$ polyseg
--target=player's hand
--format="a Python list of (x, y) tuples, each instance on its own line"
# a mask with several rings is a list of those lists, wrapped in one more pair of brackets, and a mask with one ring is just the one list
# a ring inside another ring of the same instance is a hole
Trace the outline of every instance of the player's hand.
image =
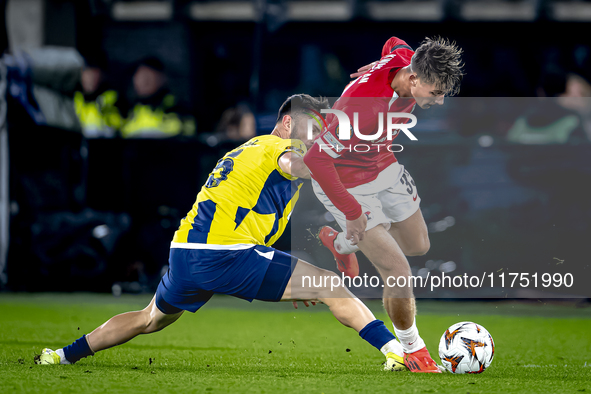
[(350, 241), (352, 245), (357, 245), (358, 242), (364, 239), (364, 235), (367, 224), (367, 220), (366, 216), (363, 212), (360, 217), (354, 220), (346, 220), (346, 239)]
[(374, 66), (377, 62), (378, 61), (375, 61), (358, 69), (356, 73), (349, 74), (351, 75), (349, 76), (353, 79), (357, 78), (362, 75), (364, 74)]
[[(297, 301), (293, 301), (294, 308), (297, 309), (298, 309)], [(308, 307), (309, 307), (308, 301), (302, 301), (305, 306)], [(310, 301), (310, 302), (314, 307), (316, 304), (316, 302), (314, 301)]]

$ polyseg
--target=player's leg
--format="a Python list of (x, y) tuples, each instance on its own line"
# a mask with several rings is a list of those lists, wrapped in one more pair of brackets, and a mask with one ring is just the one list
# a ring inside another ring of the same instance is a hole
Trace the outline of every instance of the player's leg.
[[(395, 226), (395, 230), (387, 232), (382, 225), (367, 231), (364, 239), (360, 244), (361, 249), (377, 268), (385, 282), (384, 295), (384, 305), (393, 322), (395, 332), (400, 340), (405, 352), (405, 363), (412, 372), (441, 372), (430, 356), (423, 341), (420, 336), (415, 321), (416, 309), (411, 280), (411, 270), (405, 255), (425, 254), (429, 246), (426, 226), (419, 209), (420, 200), (414, 180), (402, 165), (396, 164), (389, 167), (384, 173), (391, 179), (396, 180), (392, 185), (377, 193), (381, 210), (377, 216), (383, 213), (382, 223), (388, 223), (390, 229)], [(387, 278), (402, 278), (396, 281), (396, 287), (390, 285)], [(388, 184), (388, 179), (379, 181)]]
[(189, 279), (187, 262), (191, 257), (191, 251), (182, 249), (171, 249), (169, 261), (170, 269), (161, 280), (155, 295), (149, 305), (141, 311), (123, 313), (113, 317), (90, 333), (83, 336), (67, 346), (54, 352), (44, 349), (41, 355), (35, 358), (39, 364), (65, 364), (74, 363), (97, 352), (126, 342), (141, 334), (146, 334), (158, 331), (169, 325), (178, 319), (185, 309), (194, 313), (209, 300), (214, 293), (197, 288)]
[[(329, 226), (325, 226), (319, 230), (318, 236), (323, 245), (329, 249), (335, 258), (338, 270), (347, 276), (353, 278), (359, 275), (359, 267), (355, 252), (359, 249), (344, 239), (345, 234), (336, 230)], [(345, 217), (334, 205), (326, 195), (317, 182), (312, 179), (312, 184), (314, 192), (318, 199), (333, 216), (337, 221), (342, 229), (344, 229)]]
[[(393, 323), (395, 332), (401, 343), (405, 353), (405, 363), (412, 372), (441, 372), (429, 354), (424, 342), (420, 336), (415, 321), (416, 309), (412, 287), (410, 266), (397, 242), (383, 226), (376, 226), (366, 232), (363, 240), (359, 242), (359, 246), (362, 251), (374, 265), (382, 277), (385, 284), (383, 301), (385, 309)], [(405, 277), (404, 286), (399, 286), (402, 281), (397, 281), (395, 286), (389, 285), (398, 277)]]
[(389, 232), (394, 239), (395, 239), (405, 256), (418, 256), (426, 254), (430, 248), (430, 244), (427, 227), (420, 208), (408, 218), (400, 222), (392, 223)]
[(281, 298), (282, 301), (304, 300), (309, 301), (320, 301), (327, 305), (335, 317), (340, 323), (357, 331), (362, 338), (382, 352), (386, 357), (386, 363), (384, 369), (396, 371), (405, 370), (402, 354), (402, 348), (392, 333), (387, 329), (382, 321), (377, 320), (369, 308), (349, 291), (342, 282), (342, 278), (331, 271), (322, 269), (301, 260), (298, 260), (290, 279)]
[(342, 247), (344, 239), (344, 233), (340, 232), (329, 226), (325, 226), (320, 229), (318, 236), (323, 245), (329, 249), (333, 255), (337, 264), (337, 269), (348, 277), (353, 278), (359, 275), (359, 267), (357, 258), (355, 252), (359, 248), (351, 246), (349, 242), (346, 243), (352, 247), (346, 249)]
[[(430, 248), (430, 242), (427, 227), (420, 208), (417, 211), (408, 218), (400, 222), (393, 222), (388, 232), (397, 242), (400, 248), (405, 256), (420, 256), (426, 254)], [(359, 248), (345, 239), (345, 232), (338, 232), (329, 226), (325, 226), (320, 230), (319, 237), (322, 242), (333, 254), (338, 264), (346, 259), (346, 256), (354, 256), (354, 254)], [(358, 275), (358, 264), (357, 271), (351, 275), (353, 277)], [(346, 271), (339, 269), (342, 273)]]
[(386, 217), (391, 223), (389, 232), (396, 241), (405, 256), (414, 256), (426, 254), (430, 247), (427, 227), (420, 208), (420, 199), (416, 185), (410, 173), (401, 165), (396, 164), (392, 166), (393, 172), (397, 172), (396, 182), (386, 189), (378, 193), (378, 197), (382, 205), (382, 209)]
[[(420, 202), (414, 182), (402, 165), (395, 163), (382, 172), (376, 180), (349, 190), (360, 204), (364, 213), (367, 217), (367, 226), (364, 240), (356, 246), (350, 245), (342, 233), (334, 240), (336, 246), (339, 242), (341, 253), (352, 253), (359, 247), (377, 269), (384, 282), (384, 306), (394, 325), (395, 332), (402, 344), (406, 354), (427, 353), (422, 355), (419, 364), (427, 368), (409, 368), (413, 371), (426, 370), (434, 372), (439, 371), (430, 357), (418, 332), (415, 322), (416, 309), (410, 280), (411, 270), (403, 251), (393, 236), (387, 231), (393, 222), (402, 222), (410, 218), (418, 211)], [(406, 277), (406, 287), (388, 286), (388, 278), (395, 278)], [(338, 212), (332, 214), (343, 229), (346, 225), (344, 216)], [(313, 191), (329, 210), (330, 204), (322, 199), (322, 190), (317, 186)], [(411, 247), (416, 245), (408, 243)]]
[[(341, 283), (342, 278), (332, 271), (322, 269), (304, 261), (298, 260), (291, 277), (281, 298), (282, 301), (289, 300), (297, 300), (320, 301), (327, 305), (335, 317), (344, 325), (354, 329), (358, 332), (375, 318), (372, 312)], [(317, 288), (315, 284), (321, 284)]]
[(40, 364), (69, 364), (74, 363), (82, 358), (94, 355), (94, 353), (126, 342), (141, 334), (147, 334), (161, 330), (175, 321), (182, 315), (183, 311), (179, 311), (172, 314), (165, 314), (156, 305), (156, 296), (155, 295), (148, 306), (142, 310), (124, 313), (115, 316), (94, 330), (89, 334), (83, 336), (67, 346), (54, 352), (48, 349), (44, 349), (42, 354), (36, 357), (36, 362)]
[(395, 327), (399, 329), (408, 329), (412, 324), (414, 319), (415, 309), (412, 287), (407, 281), (406, 286), (402, 287), (398, 286), (389, 286), (388, 278), (409, 277), (411, 273), (410, 267), (402, 251), (396, 242), (383, 226), (377, 226), (365, 232), (364, 240), (359, 242), (359, 246), (361, 250), (377, 269), (381, 276), (385, 286), (383, 294), (384, 300), (384, 306)]
[(156, 304), (156, 296), (154, 296), (148, 306), (140, 311), (129, 312), (117, 315), (110, 319), (86, 336), (89, 345), (92, 351), (97, 352), (126, 342), (141, 334), (147, 334), (159, 331), (176, 321), (180, 317), (184, 311), (180, 311), (172, 314), (166, 314), (161, 311)]

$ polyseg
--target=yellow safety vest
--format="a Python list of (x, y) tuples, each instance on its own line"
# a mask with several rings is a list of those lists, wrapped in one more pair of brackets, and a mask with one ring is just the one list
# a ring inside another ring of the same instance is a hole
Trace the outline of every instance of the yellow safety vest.
[(164, 138), (171, 137), (182, 134), (188, 136), (194, 135), (195, 129), (195, 124), (193, 120), (181, 120), (178, 114), (171, 112), (166, 114), (165, 109), (174, 106), (174, 96), (168, 94), (164, 99), (162, 105), (156, 108), (146, 104), (137, 103), (121, 129), (121, 134), (123, 138)]
[(116, 131), (120, 129), (123, 123), (123, 120), (119, 111), (115, 104), (118, 98), (117, 92), (112, 90), (107, 90), (92, 101), (86, 101), (83, 93), (79, 91), (75, 93), (74, 99), (75, 109), (82, 127), (84, 135), (88, 137), (113, 137)]

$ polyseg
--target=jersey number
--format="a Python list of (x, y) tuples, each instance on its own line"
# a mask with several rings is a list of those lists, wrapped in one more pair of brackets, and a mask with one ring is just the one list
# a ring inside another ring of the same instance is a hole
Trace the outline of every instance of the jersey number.
[(405, 170), (400, 180), (402, 184), (407, 186), (406, 192), (407, 191), (411, 196), (413, 193), (414, 187), (416, 186), (414, 181), (410, 175), (407, 170)]
[(229, 173), (233, 170), (234, 164), (233, 158), (239, 155), (244, 149), (240, 149), (225, 155), (227, 156), (219, 160), (216, 166), (209, 176), (204, 187), (209, 188), (217, 187), (223, 181), (227, 179)]
[(220, 160), (219, 160), (217, 165), (209, 176), (205, 185), (206, 188), (211, 188), (219, 186), (220, 182), (221, 182), (227, 179), (229, 173), (233, 170), (234, 162), (231, 158), (225, 158)]

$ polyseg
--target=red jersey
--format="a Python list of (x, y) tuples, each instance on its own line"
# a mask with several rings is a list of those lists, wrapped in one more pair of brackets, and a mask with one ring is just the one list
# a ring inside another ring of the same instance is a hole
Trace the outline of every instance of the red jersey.
[[(380, 172), (398, 160), (388, 148), (399, 131), (394, 131), (390, 140), (387, 135), (387, 113), (398, 112), (411, 113), (416, 103), (414, 99), (398, 97), (391, 86), (392, 81), (400, 69), (409, 65), (414, 51), (403, 40), (393, 37), (387, 41), (382, 50), (382, 59), (368, 71), (347, 86), (332, 108), (343, 112), (348, 115), (351, 124), (350, 139), (344, 140), (339, 138), (339, 123), (336, 115), (328, 114), (326, 118), (328, 127), (320, 134), (315, 144), (304, 157), (304, 161), (310, 170), (312, 176), (320, 185), (327, 196), (341, 212), (345, 214), (348, 220), (353, 220), (361, 216), (361, 206), (346, 189), (361, 185), (375, 180)], [(364, 136), (376, 135), (376, 139), (364, 140), (355, 135), (354, 127)], [(409, 118), (391, 119), (391, 123), (408, 123)], [(382, 133), (377, 135), (381, 125)], [(357, 122), (354, 120), (357, 113)]]

